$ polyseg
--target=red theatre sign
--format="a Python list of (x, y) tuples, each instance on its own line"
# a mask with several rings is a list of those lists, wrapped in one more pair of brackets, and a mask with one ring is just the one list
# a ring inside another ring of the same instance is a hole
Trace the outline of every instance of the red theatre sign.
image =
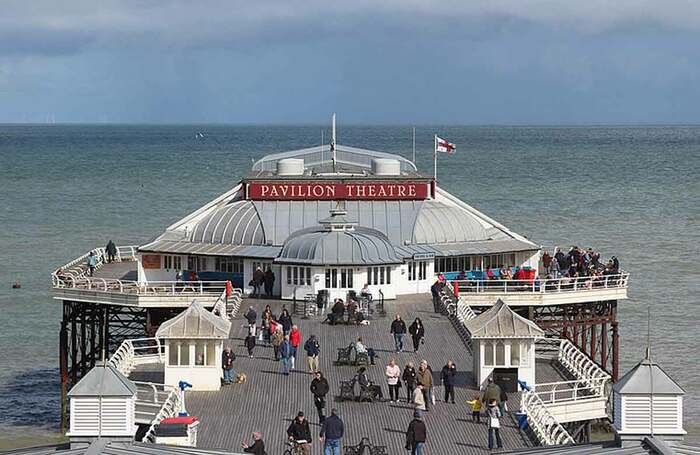
[(304, 182), (264, 183), (252, 182), (248, 184), (248, 198), (254, 200), (422, 200), (428, 197), (428, 184), (424, 182), (342, 183)]

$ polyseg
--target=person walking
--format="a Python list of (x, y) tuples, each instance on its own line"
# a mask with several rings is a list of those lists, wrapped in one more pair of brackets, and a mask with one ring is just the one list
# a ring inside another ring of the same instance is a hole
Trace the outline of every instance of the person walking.
[(508, 398), (507, 394), (503, 385), (499, 384), (500, 391), (499, 402), (498, 407), (499, 405), (499, 409), (501, 416), (505, 416), (507, 411), (507, 404)]
[(87, 259), (87, 263), (89, 270), (89, 276), (92, 277), (96, 268), (97, 262), (97, 258), (93, 250), (88, 255)]
[(280, 347), (284, 339), (283, 329), (282, 329), (281, 325), (277, 325), (275, 330), (272, 335), (271, 339), (271, 343), (273, 348), (275, 361), (280, 361)]
[(246, 337), (244, 341), (244, 344), (247, 349), (249, 357), (253, 359), (253, 352), (256, 345), (256, 328), (255, 324), (253, 324), (248, 326), (248, 332)]
[(233, 363), (236, 357), (234, 353), (232, 352), (230, 347), (227, 346), (222, 353), (223, 382), (227, 385), (232, 383), (233, 371)]
[(244, 316), (249, 326), (255, 326), (256, 324), (257, 314), (253, 306), (249, 306), (249, 308)]
[(292, 327), (293, 323), (292, 319), (287, 309), (285, 308), (284, 307), (278, 319), (278, 321), (282, 326), (285, 335), (289, 333)]
[(314, 397), (314, 406), (316, 407), (319, 417), (319, 421), (321, 424), (325, 421), (324, 409), (326, 405), (325, 398), (329, 390), (329, 385), (327, 379), (323, 376), (321, 372), (316, 372), (310, 386), (310, 390)]
[(422, 412), (418, 409), (414, 411), (414, 417), (408, 427), (406, 434), (406, 450), (411, 450), (411, 455), (423, 455), (427, 436), (427, 429), (425, 424), (422, 419)]
[(270, 267), (268, 267), (264, 274), (263, 279), (265, 293), (268, 297), (272, 297), (275, 279), (275, 276)]
[(403, 371), (402, 378), (404, 384), (406, 388), (407, 403), (411, 403), (413, 400), (413, 394), (416, 387), (417, 379), (417, 373), (412, 362), (408, 362)]
[(315, 335), (312, 334), (309, 338), (304, 345), (304, 349), (307, 355), (307, 362), (309, 370), (311, 374), (318, 372), (318, 359), (320, 352), (320, 344), (317, 339)]
[(431, 396), (430, 391), (433, 386), (433, 380), (432, 373), (429, 368), (426, 361), (421, 361), (419, 368), (417, 372), (417, 384), (422, 386), (421, 389), (425, 403), (425, 410), (428, 411), (430, 407), (430, 402)]
[(487, 381), (487, 385), (482, 396), (482, 401), (484, 405), (488, 406), (491, 400), (495, 400), (497, 405), (500, 402), (501, 388), (494, 382), (492, 377), (489, 377)]
[(284, 376), (288, 376), (290, 371), (291, 361), (293, 349), (290, 343), (288, 335), (285, 335), (283, 340), (279, 348), (279, 354), (282, 360), (283, 372)]
[(310, 445), (312, 440), (312, 438), (308, 421), (304, 418), (304, 413), (300, 411), (287, 429), (287, 434), (290, 440), (297, 442), (300, 446), (304, 455), (310, 455), (311, 449)]
[(415, 409), (423, 411), (426, 411), (426, 402), (422, 384), (417, 384), (413, 392), (412, 399), (413, 404)]
[(444, 399), (445, 403), (452, 402), (450, 403), (455, 404), (455, 398), (454, 387), (456, 372), (456, 366), (451, 360), (442, 368), (440, 377), (442, 384), (444, 387)]
[(106, 254), (107, 252), (108, 262), (110, 263), (114, 262), (117, 251), (117, 248), (114, 242), (110, 239), (107, 244), (105, 248)]
[(267, 455), (261, 433), (257, 432), (252, 433), (253, 440), (253, 444), (249, 445), (245, 442), (240, 445), (245, 453), (251, 453), (255, 455)]
[(423, 324), (421, 318), (415, 318), (415, 319), (409, 328), (409, 333), (411, 334), (413, 345), (414, 353), (417, 352), (421, 343), (424, 343), (424, 339), (425, 333)]
[(390, 331), (393, 335), (394, 339), (396, 352), (398, 353), (403, 351), (403, 338), (407, 330), (405, 322), (401, 318), (400, 314), (396, 314), (395, 320), (392, 322)]
[(331, 415), (322, 422), (319, 439), (323, 444), (323, 455), (341, 455), (341, 442), (344, 435), (344, 424), (338, 415), (337, 409), (333, 408), (331, 410)]
[(292, 347), (291, 368), (292, 370), (295, 369), (295, 362), (298, 350), (301, 343), (301, 334), (296, 325), (294, 325), (291, 330), (289, 336), (290, 343)]
[(480, 397), (476, 394), (473, 399), (466, 402), (471, 406), (472, 414), (472, 422), (480, 423), (480, 415), (482, 407), (482, 403)]
[(494, 433), (496, 441), (497, 448), (501, 449), (503, 446), (500, 434), (500, 420), (501, 414), (495, 399), (491, 399), (486, 410), (488, 433), (488, 446), (489, 450), (493, 450), (494, 442)]
[(385, 374), (389, 390), (390, 402), (399, 401), (399, 395), (401, 371), (400, 367), (396, 364), (394, 359), (391, 359), (385, 370)]
[(258, 266), (254, 272), (252, 278), (251, 282), (253, 287), (253, 296), (256, 298), (260, 298), (261, 294), (261, 288), (263, 284), (264, 278), (264, 273), (261, 267)]

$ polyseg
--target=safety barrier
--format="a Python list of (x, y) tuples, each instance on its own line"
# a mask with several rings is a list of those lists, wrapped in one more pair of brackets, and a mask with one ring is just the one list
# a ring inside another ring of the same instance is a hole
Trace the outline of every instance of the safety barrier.
[(177, 416), (182, 408), (182, 403), (179, 391), (176, 389), (171, 387), (166, 398), (155, 417), (153, 419), (149, 428), (142, 439), (142, 442), (146, 442), (155, 443), (156, 438), (155, 435), (155, 429), (162, 419)]
[(124, 375), (128, 377), (129, 375), (137, 365), (152, 363), (164, 363), (164, 347), (158, 338), (139, 338), (137, 339), (130, 339), (124, 340), (110, 358), (108, 362)]
[[(89, 268), (87, 264), (88, 257), (90, 253), (94, 253), (96, 257), (96, 264), (95, 269), (98, 270), (108, 261), (108, 256), (105, 248), (100, 247), (91, 250), (83, 255), (69, 262), (56, 270), (52, 274), (52, 282), (54, 287), (67, 287), (67, 282), (81, 280), (89, 276)], [(128, 246), (116, 246), (115, 262), (136, 261), (138, 246), (132, 245)]]
[(604, 388), (606, 383), (611, 379), (610, 375), (606, 372), (587, 355), (582, 351), (568, 339), (561, 339), (560, 342), (557, 360), (576, 378), (587, 386), (593, 388), (601, 386)]
[(566, 430), (554, 417), (549, 411), (547, 407), (538, 394), (530, 391), (523, 391), (521, 397), (521, 411), (527, 415), (528, 423), (534, 434), (540, 443), (544, 445), (553, 445), (574, 444), (575, 442), (572, 436)]
[(595, 277), (590, 276), (553, 278), (553, 279), (540, 278), (524, 280), (474, 279), (452, 280), (458, 284), (459, 293), (481, 293), (518, 294), (528, 293), (533, 294), (552, 294), (609, 289), (624, 289), (628, 287), (629, 273), (624, 272), (612, 275), (603, 275)]

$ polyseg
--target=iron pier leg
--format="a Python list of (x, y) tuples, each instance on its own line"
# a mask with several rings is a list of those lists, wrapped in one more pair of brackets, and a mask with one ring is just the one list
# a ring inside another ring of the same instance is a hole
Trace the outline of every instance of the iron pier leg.
[(612, 324), (612, 378), (613, 382), (617, 382), (619, 377), (619, 337), (618, 322), (613, 320)]
[(61, 433), (65, 433), (68, 428), (68, 401), (67, 397), (69, 376), (68, 375), (68, 363), (67, 359), (68, 353), (67, 348), (68, 338), (66, 324), (65, 320), (61, 322), (59, 337), (59, 363), (61, 390)]

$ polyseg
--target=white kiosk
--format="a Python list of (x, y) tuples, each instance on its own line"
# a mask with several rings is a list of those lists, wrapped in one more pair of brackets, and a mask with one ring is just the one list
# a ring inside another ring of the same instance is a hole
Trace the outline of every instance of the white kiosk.
[(165, 340), (165, 383), (177, 387), (180, 381), (185, 381), (192, 385), (192, 390), (199, 391), (216, 391), (220, 390), (222, 369), (221, 361), (223, 346), (223, 340), (228, 338), (230, 330), (231, 323), (215, 315), (203, 307), (200, 303), (193, 301), (189, 308), (179, 315), (163, 323), (156, 333), (156, 337)]
[(613, 395), (614, 411), (613, 424), (618, 440), (623, 447), (638, 445), (639, 441), (650, 435), (659, 436), (668, 441), (682, 440), (686, 432), (683, 428), (683, 400), (684, 390), (660, 368), (658, 364), (652, 361), (648, 348), (646, 357), (620, 379), (613, 387)]
[(508, 391), (513, 392), (517, 390), (517, 380), (523, 381), (530, 385), (535, 384), (535, 340), (544, 337), (544, 331), (533, 322), (517, 314), (499, 299), (493, 307), (473, 319), (466, 322), (465, 326), (469, 333), (473, 352), (473, 369), (476, 385), (481, 387), (490, 376)]

